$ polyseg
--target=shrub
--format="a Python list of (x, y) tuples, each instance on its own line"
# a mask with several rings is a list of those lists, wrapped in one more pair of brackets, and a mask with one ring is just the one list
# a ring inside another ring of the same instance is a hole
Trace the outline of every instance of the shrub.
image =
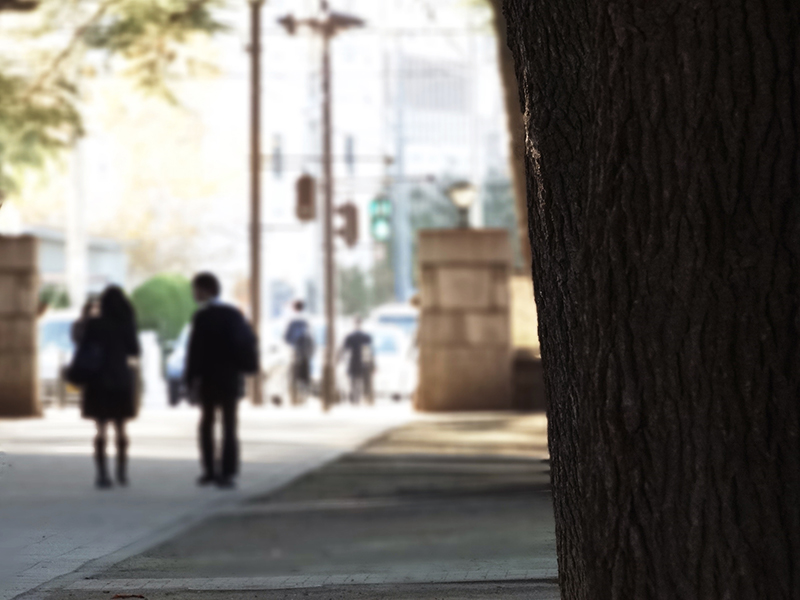
[(195, 307), (189, 280), (181, 275), (173, 274), (159, 274), (147, 280), (134, 290), (131, 297), (136, 311), (139, 330), (152, 330), (157, 332), (161, 344), (175, 340), (179, 335), (181, 330), (190, 320)]

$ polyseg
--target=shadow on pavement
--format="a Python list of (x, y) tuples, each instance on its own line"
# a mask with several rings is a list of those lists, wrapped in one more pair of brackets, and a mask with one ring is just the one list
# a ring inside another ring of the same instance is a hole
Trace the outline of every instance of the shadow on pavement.
[[(82, 599), (101, 598), (121, 592), (138, 593), (148, 598), (379, 598), (557, 598), (555, 544), (546, 447), (546, 421), (543, 415), (492, 414), (446, 415), (426, 418), (396, 429), (359, 449), (271, 494), (254, 497), (212, 517), (168, 541), (117, 564), (95, 578), (76, 584)], [(67, 589), (49, 598), (76, 598)]]

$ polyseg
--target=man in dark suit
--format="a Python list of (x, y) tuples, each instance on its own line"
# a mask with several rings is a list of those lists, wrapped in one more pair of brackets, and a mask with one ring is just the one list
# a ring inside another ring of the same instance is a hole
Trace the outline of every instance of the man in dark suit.
[[(238, 399), (243, 395), (243, 374), (258, 372), (258, 356), (256, 336), (238, 308), (219, 302), (220, 283), (212, 273), (200, 273), (193, 279), (192, 286), (195, 299), (199, 307), (193, 319), (186, 366), (186, 381), (194, 401), (201, 405), (201, 418), (199, 430), (203, 472), (198, 481), (199, 486), (215, 483), (220, 487), (232, 488), (238, 469), (237, 410)], [(215, 459), (214, 423), (217, 409), (221, 411), (223, 431), (221, 466), (218, 470)]]

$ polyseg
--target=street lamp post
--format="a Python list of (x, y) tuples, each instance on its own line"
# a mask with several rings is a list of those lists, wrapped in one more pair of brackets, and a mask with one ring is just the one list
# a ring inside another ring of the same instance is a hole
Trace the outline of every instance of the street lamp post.
[(336, 395), (335, 356), (336, 333), (335, 328), (335, 269), (333, 220), (334, 210), (333, 201), (334, 197), (332, 163), (331, 72), (330, 49), (330, 40), (339, 32), (347, 29), (364, 26), (364, 22), (358, 17), (330, 11), (327, 0), (320, 0), (321, 17), (297, 20), (291, 14), (277, 20), (290, 34), (294, 34), (298, 27), (306, 26), (322, 37), (323, 46), (322, 57), (322, 130), (323, 186), (323, 232), (326, 339), (322, 376), (322, 386), (323, 404), (326, 410), (333, 404)]
[[(260, 137), (261, 119), (261, 108), (260, 104), (261, 94), (261, 11), (263, 0), (250, 0), (251, 16), (251, 42), (250, 46), (251, 62), (251, 138), (250, 161), (251, 188), (250, 211), (251, 264), (250, 281), (251, 319), (253, 328), (260, 339), (261, 311), (261, 142)], [(252, 392), (253, 404), (258, 405), (263, 403), (260, 371), (255, 376)]]
[(474, 203), (477, 197), (477, 190), (474, 185), (466, 181), (460, 181), (449, 186), (446, 191), (447, 196), (459, 211), (459, 227), (465, 228), (469, 228), (469, 210)]

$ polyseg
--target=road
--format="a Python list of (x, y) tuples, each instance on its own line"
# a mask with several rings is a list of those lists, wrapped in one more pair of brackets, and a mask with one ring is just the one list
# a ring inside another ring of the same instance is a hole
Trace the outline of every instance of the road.
[(51, 409), (40, 419), (0, 421), (0, 600), (7, 600), (72, 571), (91, 561), (117, 560), (172, 537), (202, 520), (255, 494), (269, 493), (292, 479), (355, 448), (389, 428), (412, 420), (409, 404), (387, 404), (371, 409), (341, 407), (323, 415), (317, 407), (298, 409), (255, 408), (243, 403), (240, 415), (242, 470), (239, 487), (233, 491), (197, 487), (194, 482), (199, 473), (196, 436), (197, 412), (189, 407), (145, 410), (130, 426), (131, 450), (130, 487), (101, 491), (94, 489), (91, 453), (94, 423), (81, 419), (77, 409)]

